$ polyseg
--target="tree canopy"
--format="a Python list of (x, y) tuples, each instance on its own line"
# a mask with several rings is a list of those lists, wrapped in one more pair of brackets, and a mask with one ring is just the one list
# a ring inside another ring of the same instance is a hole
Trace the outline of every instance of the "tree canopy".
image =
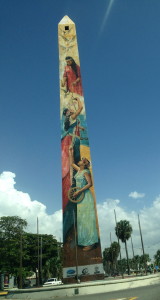
[(120, 247), (118, 243), (117, 242), (113, 242), (109, 248), (105, 248), (103, 252), (103, 264), (106, 271), (107, 273), (109, 269), (109, 272), (114, 271), (116, 265), (117, 259), (119, 255), (120, 251)]
[(154, 256), (155, 261), (156, 265), (160, 266), (160, 249), (158, 250), (157, 250), (156, 254)]
[(130, 238), (133, 230), (132, 231), (132, 227), (129, 222), (130, 221), (124, 220), (120, 220), (122, 221), (118, 222), (115, 228), (115, 231), (118, 238), (124, 243)]
[(41, 276), (45, 279), (47, 279), (47, 266), (49, 266), (49, 276), (60, 277), (62, 276), (62, 266), (61, 262), (62, 250), (61, 244), (57, 242), (56, 238), (52, 235), (43, 234), (39, 235), (25, 232), (24, 230), (27, 226), (27, 221), (17, 216), (9, 216), (5, 217), (1, 217), (0, 220), (0, 270), (2, 273), (7, 272), (16, 276), (19, 276), (20, 264), (20, 257), (22, 260), (22, 272), (24, 277), (28, 275), (32, 272), (36, 272), (36, 269), (41, 266)]
[(129, 260), (128, 256), (127, 241), (131, 236), (133, 229), (132, 231), (132, 227), (129, 222), (130, 221), (124, 220), (122, 220), (117, 223), (115, 228), (115, 232), (118, 238), (124, 243), (125, 243), (125, 247), (127, 260), (128, 272), (128, 276), (130, 273)]

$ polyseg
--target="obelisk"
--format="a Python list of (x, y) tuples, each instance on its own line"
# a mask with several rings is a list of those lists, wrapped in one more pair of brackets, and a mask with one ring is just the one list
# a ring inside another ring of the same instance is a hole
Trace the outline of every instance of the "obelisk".
[(61, 144), (62, 166), (62, 191), (63, 213), (63, 240), (64, 250), (63, 273), (63, 282), (72, 282), (93, 280), (102, 279), (104, 275), (102, 260), (100, 240), (95, 194), (93, 182), (93, 178), (91, 160), (89, 143), (87, 131), (86, 116), (83, 90), (77, 41), (76, 30), (75, 24), (68, 16), (64, 16), (58, 25), (59, 61), (60, 89), (60, 109), (61, 131)]

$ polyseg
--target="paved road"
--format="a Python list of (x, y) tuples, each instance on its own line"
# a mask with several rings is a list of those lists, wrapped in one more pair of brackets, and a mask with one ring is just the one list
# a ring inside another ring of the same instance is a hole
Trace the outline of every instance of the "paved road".
[(74, 299), (81, 300), (160, 300), (160, 285), (156, 284), (158, 285), (154, 285), (136, 288), (127, 290), (112, 292), (107, 293), (103, 293), (91, 295), (84, 296), (76, 295), (72, 297), (57, 298), (57, 300), (76, 300)]
[[(57, 300), (107, 300), (160, 300), (160, 284), (155, 284), (157, 285), (150, 285), (142, 287), (138, 287), (133, 289), (124, 290), (112, 292), (103, 293), (87, 295), (76, 295), (69, 297), (56, 297)], [(1, 294), (0, 300), (2, 299), (6, 299), (11, 300), (15, 299), (15, 300), (19, 298), (20, 299), (18, 300), (23, 299), (18, 297), (14, 298), (9, 294), (6, 296), (2, 296)], [(33, 295), (28, 295), (25, 299), (32, 300), (36, 298), (32, 297)], [(40, 292), (38, 300), (44, 300), (42, 295)], [(56, 299), (50, 295), (48, 299)], [(46, 296), (45, 299), (47, 299), (48, 298)], [(35, 295), (37, 296), (37, 292)]]

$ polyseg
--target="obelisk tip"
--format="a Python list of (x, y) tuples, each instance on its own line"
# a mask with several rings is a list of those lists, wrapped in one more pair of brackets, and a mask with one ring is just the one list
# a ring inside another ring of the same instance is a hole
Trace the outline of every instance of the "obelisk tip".
[(59, 23), (60, 24), (74, 24), (74, 23), (67, 15), (63, 17)]

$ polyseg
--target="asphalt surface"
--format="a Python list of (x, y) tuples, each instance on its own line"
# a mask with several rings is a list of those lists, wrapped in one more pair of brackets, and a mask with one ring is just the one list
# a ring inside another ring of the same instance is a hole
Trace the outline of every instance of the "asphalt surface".
[[(78, 293), (81, 293), (81, 289), (74, 290), (77, 294), (73, 295), (75, 296), (56, 297), (56, 299), (64, 300), (76, 300), (74, 299), (83, 300), (99, 300), (100, 297), (100, 300), (160, 300), (160, 284), (154, 284), (150, 282), (148, 286), (133, 288), (133, 289), (114, 291), (112, 292), (98, 293), (87, 295), (81, 295)], [(9, 294), (7, 296), (5, 295), (0, 294), (0, 300), (3, 299), (13, 300), (13, 295)], [(47, 297), (47, 293), (45, 296), (45, 300), (48, 299), (55, 299), (51, 294)], [(39, 300), (43, 300), (44, 294), (39, 293)], [(31, 300), (35, 297), (32, 298), (33, 295), (29, 294), (26, 299)], [(18, 297), (14, 297), (14, 299), (20, 298)], [(113, 281), (117, 279), (118, 278), (114, 279), (113, 280)]]
[(103, 293), (88, 295), (82, 295), (84, 296), (77, 295), (70, 297), (55, 298), (58, 300), (58, 299), (63, 300), (76, 300), (74, 299), (81, 300), (160, 300), (160, 286), (158, 283), (157, 285), (153, 285), (131, 289), (120, 291), (113, 292)]

